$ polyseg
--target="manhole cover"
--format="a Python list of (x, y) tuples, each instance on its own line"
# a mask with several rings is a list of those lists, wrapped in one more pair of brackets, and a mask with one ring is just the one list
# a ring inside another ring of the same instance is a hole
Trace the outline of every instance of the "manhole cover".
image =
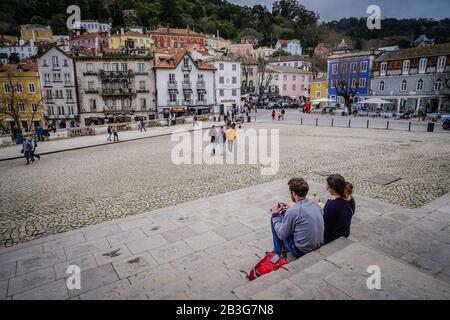
[(405, 146), (403, 147), (407, 146), (411, 146), (411, 144), (400, 144), (400, 146)]
[(387, 185), (391, 183), (395, 182), (403, 178), (387, 175), (377, 175), (367, 179), (367, 181), (374, 183), (383, 185)]
[(314, 171), (315, 173), (322, 176), (326, 176), (327, 177), (331, 175), (331, 173), (326, 171)]

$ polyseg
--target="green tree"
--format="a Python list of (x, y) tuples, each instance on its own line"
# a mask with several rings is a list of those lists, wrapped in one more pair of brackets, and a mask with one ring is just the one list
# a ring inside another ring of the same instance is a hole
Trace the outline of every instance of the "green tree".
[(40, 16), (34, 16), (30, 19), (30, 23), (35, 24), (43, 25), (47, 25), (47, 20)]

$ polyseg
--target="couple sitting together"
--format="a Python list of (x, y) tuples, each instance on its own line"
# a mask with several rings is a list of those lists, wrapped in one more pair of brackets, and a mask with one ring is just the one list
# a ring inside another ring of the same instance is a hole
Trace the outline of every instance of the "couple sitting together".
[(322, 245), (330, 242), (342, 236), (348, 237), (350, 233), (350, 226), (352, 217), (355, 211), (355, 201), (351, 195), (353, 187), (351, 183), (345, 181), (345, 180), (340, 174), (334, 174), (327, 177), (326, 189), (334, 199), (328, 200), (322, 210), (318, 203), (306, 197), (310, 188), (303, 178), (293, 178), (288, 183), (290, 196), (294, 204), (290, 206), (285, 203), (278, 203), (271, 209), (272, 215), (271, 222), (274, 246), (274, 253), (286, 258), (288, 250), (296, 259), (307, 253), (317, 249)]

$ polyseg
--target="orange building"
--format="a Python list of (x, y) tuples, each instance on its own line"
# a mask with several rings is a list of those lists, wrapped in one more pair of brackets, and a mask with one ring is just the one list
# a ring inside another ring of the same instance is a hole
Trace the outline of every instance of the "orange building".
[(165, 28), (159, 28), (150, 32), (151, 37), (155, 44), (156, 49), (157, 48), (184, 49), (189, 45), (197, 45), (202, 48), (205, 47), (205, 36), (189, 29)]

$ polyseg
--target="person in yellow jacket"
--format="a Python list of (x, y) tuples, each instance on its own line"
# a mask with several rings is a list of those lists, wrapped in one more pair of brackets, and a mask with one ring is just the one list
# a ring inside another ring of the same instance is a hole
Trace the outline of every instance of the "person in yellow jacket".
[(231, 152), (233, 151), (233, 147), (236, 139), (236, 134), (235, 125), (234, 123), (227, 129), (226, 134), (228, 145), (228, 151)]

